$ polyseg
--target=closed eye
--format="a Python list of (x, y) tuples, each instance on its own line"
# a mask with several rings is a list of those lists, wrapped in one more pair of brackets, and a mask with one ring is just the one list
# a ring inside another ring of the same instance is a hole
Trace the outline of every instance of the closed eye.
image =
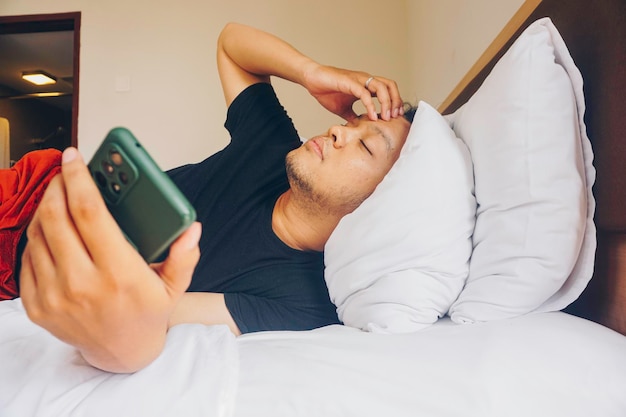
[(361, 144), (369, 154), (373, 156), (373, 154), (362, 139), (360, 139), (360, 142)]

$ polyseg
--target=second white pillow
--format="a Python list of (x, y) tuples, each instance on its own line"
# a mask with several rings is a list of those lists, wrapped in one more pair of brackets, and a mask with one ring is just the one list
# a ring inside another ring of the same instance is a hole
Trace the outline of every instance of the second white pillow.
[(501, 319), (537, 311), (553, 311), (565, 307), (579, 295), (591, 277), (595, 249), (594, 202), (591, 190), (596, 173), (591, 164), (593, 157), (583, 121), (584, 107), (582, 80), (558, 32), (549, 19), (545, 18), (530, 25), (500, 60), (472, 98), (452, 116), (455, 133), (467, 143), (471, 153), (474, 167), (478, 207), (470, 274), (466, 286), (450, 311), (452, 319), (459, 323)]

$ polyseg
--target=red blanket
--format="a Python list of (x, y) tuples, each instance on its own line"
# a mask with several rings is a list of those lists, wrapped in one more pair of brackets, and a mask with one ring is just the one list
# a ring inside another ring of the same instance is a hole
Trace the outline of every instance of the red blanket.
[(17, 246), (21, 236), (30, 221), (39, 202), (49, 182), (56, 174), (60, 172), (61, 152), (54, 149), (47, 149), (28, 153), (22, 158), (10, 169), (0, 169), (0, 300), (12, 299), (18, 296), (18, 291), (14, 275), (17, 253)]

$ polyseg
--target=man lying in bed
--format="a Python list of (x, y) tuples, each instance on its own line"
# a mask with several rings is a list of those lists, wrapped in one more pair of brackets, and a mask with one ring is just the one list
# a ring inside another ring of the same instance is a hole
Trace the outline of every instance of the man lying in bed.
[[(30, 318), (65, 342), (75, 346), (92, 366), (115, 372), (132, 372), (145, 366), (161, 353), (168, 328), (179, 323), (227, 324), (234, 334), (271, 329), (308, 329), (339, 322), (324, 283), (322, 249), (341, 217), (355, 209), (374, 189), (395, 162), (408, 133), (410, 122), (403, 117), (403, 104), (395, 82), (363, 73), (319, 65), (273, 35), (232, 23), (223, 29), (219, 39), (217, 61), (228, 110), (226, 125), (232, 139), (228, 147), (203, 162), (174, 169), (170, 174), (196, 208), (200, 219), (173, 244), (165, 262), (148, 266), (125, 240), (104, 205), (79, 153), (71, 147), (63, 153), (62, 172), (51, 181), (27, 231), (28, 242), (22, 258), (21, 297)], [(276, 97), (269, 81), (272, 75), (303, 85), (325, 108), (347, 120), (300, 146), (299, 136)], [(357, 118), (351, 107), (360, 98), (368, 113)], [(373, 96), (379, 101), (381, 115), (377, 115)]]

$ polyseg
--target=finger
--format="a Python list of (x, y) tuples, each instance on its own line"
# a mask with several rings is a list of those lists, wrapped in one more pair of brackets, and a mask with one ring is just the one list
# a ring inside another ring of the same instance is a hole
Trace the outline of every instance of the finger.
[(358, 118), (358, 116), (354, 111), (352, 107), (349, 107), (345, 112), (339, 115), (340, 117), (349, 122), (357, 118)]
[[(44, 256), (48, 255), (52, 263), (61, 269), (67, 269), (78, 263), (83, 262), (86, 255), (85, 248), (68, 210), (65, 188), (62, 175), (57, 175), (49, 184), (31, 222), (26, 232), (32, 242), (33, 262), (41, 262)], [(35, 270), (36, 278), (41, 275)]]
[(362, 85), (359, 92), (354, 95), (359, 98), (364, 106), (369, 119), (373, 121), (378, 120), (378, 116), (371, 92)]
[(63, 152), (62, 167), (62, 174), (66, 190), (69, 212), (77, 230), (87, 250), (96, 264), (107, 264), (112, 252), (117, 252), (117, 256), (134, 252), (125, 251), (120, 249), (131, 246), (124, 237), (116, 222), (110, 214), (81, 156), (75, 148), (68, 148)]
[(28, 254), (29, 263), (28, 270), (32, 275), (32, 280), (37, 286), (45, 289), (48, 283), (48, 276), (54, 275), (55, 263), (43, 230), (39, 221), (32, 221), (26, 232), (28, 237), (28, 242), (24, 252)]
[(58, 285), (55, 281), (55, 266), (42, 233), (37, 224), (33, 229), (32, 222), (29, 228), (29, 240), (22, 256), (22, 264), (20, 274), (20, 296), (25, 309), (31, 321), (38, 324), (42, 324), (48, 315), (46, 306), (53, 304), (60, 298), (58, 296), (60, 292)]
[(202, 230), (200, 222), (195, 222), (171, 245), (169, 254), (165, 261), (155, 267), (163, 281), (173, 294), (182, 294), (189, 286), (195, 268), (200, 257), (200, 250), (198, 245)]
[(33, 322), (37, 322), (41, 310), (37, 295), (38, 291), (37, 281), (32, 269), (32, 264), (28, 244), (22, 256), (22, 264), (20, 274), (20, 297), (22, 300), (23, 305), (29, 317)]
[(399, 89), (396, 82), (392, 80), (386, 79), (381, 80), (387, 85), (387, 90), (389, 94), (390, 98), (391, 117), (394, 118), (403, 115), (403, 101), (399, 92)]
[(350, 121), (358, 117), (353, 108), (354, 103), (360, 98), (350, 95), (346, 95), (339, 98), (337, 103), (335, 105), (335, 109), (331, 111), (347, 121)]
[(20, 296), (30, 320), (41, 325), (49, 315), (49, 307), (55, 307), (60, 299), (59, 295), (63, 293), (61, 280), (56, 279), (56, 268), (39, 223), (30, 224), (27, 232), (29, 239), (22, 257), (22, 265), (20, 275)]
[(32, 308), (33, 310), (37, 308), (37, 293), (38, 289), (37, 284), (37, 280), (34, 273), (28, 245), (27, 244), (22, 255), (22, 267), (20, 270), (20, 298), (22, 299), (22, 303), (27, 312)]
[(378, 77), (373, 79), (370, 83), (372, 94), (378, 98), (381, 106), (381, 118), (387, 120), (403, 115), (403, 102), (396, 82), (386, 78)]
[(391, 116), (391, 101), (387, 86), (382, 79), (377, 78), (373, 78), (370, 82), (368, 86), (368, 91), (374, 96), (376, 96), (380, 104), (380, 117), (384, 120), (390, 120)]
[(358, 116), (354, 111), (351, 111), (351, 112), (344, 114), (341, 117), (348, 122), (350, 122), (359, 117)]

